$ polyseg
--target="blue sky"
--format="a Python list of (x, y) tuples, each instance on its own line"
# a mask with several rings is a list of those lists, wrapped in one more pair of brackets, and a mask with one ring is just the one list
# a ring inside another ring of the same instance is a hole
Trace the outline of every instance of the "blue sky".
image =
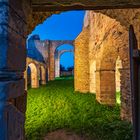
[[(85, 11), (70, 11), (66, 12), (61, 12), (63, 13), (53, 15), (46, 20), (41, 24), (37, 25), (35, 29), (29, 36), (29, 37), (35, 34), (37, 34), (39, 35), (41, 40), (47, 40), (45, 39), (54, 40), (74, 40), (79, 34), (82, 30), (84, 17)], [(66, 67), (68, 67), (72, 65), (71, 61), (73, 61), (72, 54), (73, 53), (66, 53), (62, 55), (61, 60), (61, 64)], [(69, 45), (65, 45), (66, 48), (69, 48)]]

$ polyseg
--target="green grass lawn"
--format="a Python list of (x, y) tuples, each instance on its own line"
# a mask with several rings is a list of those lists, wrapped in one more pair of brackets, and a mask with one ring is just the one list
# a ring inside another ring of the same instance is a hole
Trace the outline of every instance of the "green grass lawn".
[(77, 133), (82, 134), (88, 137), (92, 140), (132, 140), (132, 126), (127, 122), (121, 121), (119, 115), (120, 117), (120, 108), (118, 104), (116, 107), (108, 107), (100, 104), (95, 101), (95, 95), (91, 94), (74, 93), (73, 86), (73, 79), (66, 79), (60, 80), (56, 79), (58, 80), (47, 82), (47, 86), (43, 86), (38, 89), (29, 89), (28, 92), (27, 110), (26, 115), (26, 122), (25, 126), (26, 130), (26, 135), (28, 140), (40, 140), (49, 132), (59, 129), (65, 129)]

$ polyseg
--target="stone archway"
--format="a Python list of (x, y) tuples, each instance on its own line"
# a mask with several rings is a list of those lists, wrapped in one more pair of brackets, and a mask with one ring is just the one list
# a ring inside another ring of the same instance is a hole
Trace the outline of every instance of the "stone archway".
[[(132, 120), (131, 119), (131, 99), (130, 80), (130, 76), (129, 72), (130, 70), (129, 57), (128, 36), (128, 32), (126, 27), (121, 25), (118, 21), (107, 16), (103, 14), (94, 12), (91, 11), (90, 15), (91, 17), (90, 26), (95, 29), (90, 39), (90, 44), (89, 49), (91, 53), (90, 54), (90, 63), (95, 60), (96, 60), (96, 95), (97, 99), (100, 103), (112, 105), (116, 103), (116, 93), (116, 81), (115, 77), (116, 63), (118, 56), (122, 61), (122, 67), (120, 70), (120, 75), (121, 84), (120, 88), (121, 94), (121, 115), (122, 119)], [(92, 20), (94, 17), (94, 21)]]
[(30, 63), (28, 66), (30, 67), (31, 71), (31, 87), (34, 88), (38, 88), (39, 86), (39, 81), (38, 77), (39, 79), (38, 75), (38, 71), (37, 67), (34, 63)]
[(60, 59), (61, 55), (67, 52), (74, 52), (74, 50), (61, 50), (59, 51), (55, 51), (55, 77), (60, 77)]
[(54, 40), (56, 41), (51, 40), (50, 42), (49, 40), (49, 51), (48, 49), (49, 54), (48, 61), (49, 75), (49, 80), (54, 80), (55, 78), (55, 52), (57, 48), (58, 47), (62, 45), (67, 44), (73, 46), (74, 46), (74, 41), (72, 40)]
[(43, 63), (28, 57), (26, 59), (26, 71), (24, 72), (25, 84), (25, 88), (27, 91), (27, 85), (28, 81), (26, 80), (28, 79), (27, 76), (28, 78), (27, 73), (27, 69), (30, 64), (34, 64), (34, 71), (32, 71), (32, 70), (30, 66), (31, 72), (31, 78), (32, 76), (32, 72), (33, 72), (34, 72), (36, 76), (34, 76), (34, 79), (37, 81), (33, 82), (36, 84), (32, 85), (31, 83), (31, 87), (34, 88), (38, 88), (39, 86), (39, 79), (41, 82), (41, 84), (46, 84), (46, 64)]

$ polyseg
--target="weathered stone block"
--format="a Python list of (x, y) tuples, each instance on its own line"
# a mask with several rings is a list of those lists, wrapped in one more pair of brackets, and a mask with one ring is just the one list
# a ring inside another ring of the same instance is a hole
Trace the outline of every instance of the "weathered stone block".
[(25, 136), (24, 132), (25, 134), (24, 128), (25, 116), (20, 112), (11, 104), (7, 104), (5, 109), (5, 113), (4, 113), (6, 117), (5, 116), (6, 126), (6, 130), (8, 134), (6, 139), (9, 140), (25, 140), (25, 139), (24, 135)]
[[(13, 10), (12, 5), (15, 6), (16, 4), (17, 0), (15, 1), (1, 1), (0, 4), (0, 11), (3, 11), (1, 12), (0, 13), (0, 19), (1, 17), (0, 24), (0, 69), (3, 70), (11, 70), (18, 71), (16, 70), (24, 71), (25, 67), (26, 50), (25, 43), (26, 21), (25, 23), (24, 16), (20, 15), (21, 11), (22, 11), (21, 6), (22, 3), (17, 3), (20, 4), (15, 7), (18, 7), (14, 9)], [(19, 8), (19, 10), (15, 10)], [(20, 10), (20, 13), (19, 12)]]
[(96, 87), (96, 98), (100, 103), (105, 104), (112, 105), (116, 104), (116, 96), (115, 81), (115, 71), (96, 71), (96, 76), (97, 80)]

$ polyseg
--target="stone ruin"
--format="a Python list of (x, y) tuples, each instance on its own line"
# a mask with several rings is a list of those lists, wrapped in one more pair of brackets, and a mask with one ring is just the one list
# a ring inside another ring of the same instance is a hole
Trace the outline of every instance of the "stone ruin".
[[(55, 13), (59, 13), (66, 10), (81, 9), (90, 10), (86, 12), (84, 26), (82, 31), (75, 41), (69, 41), (69, 43), (74, 44), (75, 66), (74, 77), (75, 75), (75, 91), (79, 91), (84, 93), (91, 92), (95, 92), (97, 101), (102, 104), (106, 104), (111, 106), (115, 104), (115, 100), (116, 85), (116, 81), (120, 82), (121, 100), (121, 118), (124, 120), (132, 121), (132, 110), (130, 82), (130, 71), (129, 48), (129, 28), (131, 24), (134, 28), (134, 30), (138, 43), (138, 48), (140, 48), (140, 25), (139, 27), (140, 19), (140, 4), (139, 0), (129, 1), (122, 0), (110, 1), (100, 0), (95, 2), (88, 0), (87, 1), (81, 0), (78, 3), (73, 0), (67, 0), (67, 2), (58, 0), (58, 2), (50, 2), (47, 0), (34, 0), (30, 1), (26, 0), (16, 0), (12, 1), (8, 0), (1, 0), (0, 5), (0, 70), (0, 140), (25, 140), (25, 133), (24, 129), (26, 105), (27, 91), (25, 85), (24, 73), (27, 68), (26, 63), (26, 59), (29, 60), (26, 56), (26, 36), (32, 31), (36, 25), (41, 23), (48, 17)], [(51, 42), (47, 41), (51, 47), (48, 48), (48, 59), (44, 59), (48, 62), (43, 63), (44, 69), (48, 69), (49, 80), (53, 80), (55, 76), (55, 64), (54, 57), (55, 45), (59, 42)], [(38, 68), (35, 68), (35, 65), (42, 65), (31, 60), (33, 69), (36, 72)], [(32, 86), (34, 87), (38, 87), (38, 83), (33, 81)], [(115, 75), (119, 75), (120, 81), (115, 79)], [(66, 41), (59, 41), (61, 45)], [(116, 71), (117, 63), (120, 67)], [(121, 74), (115, 74), (118, 70)], [(45, 80), (42, 79), (42, 83), (45, 84)], [(37, 79), (34, 74), (32, 77)], [(120, 61), (119, 65), (117, 61)]]

